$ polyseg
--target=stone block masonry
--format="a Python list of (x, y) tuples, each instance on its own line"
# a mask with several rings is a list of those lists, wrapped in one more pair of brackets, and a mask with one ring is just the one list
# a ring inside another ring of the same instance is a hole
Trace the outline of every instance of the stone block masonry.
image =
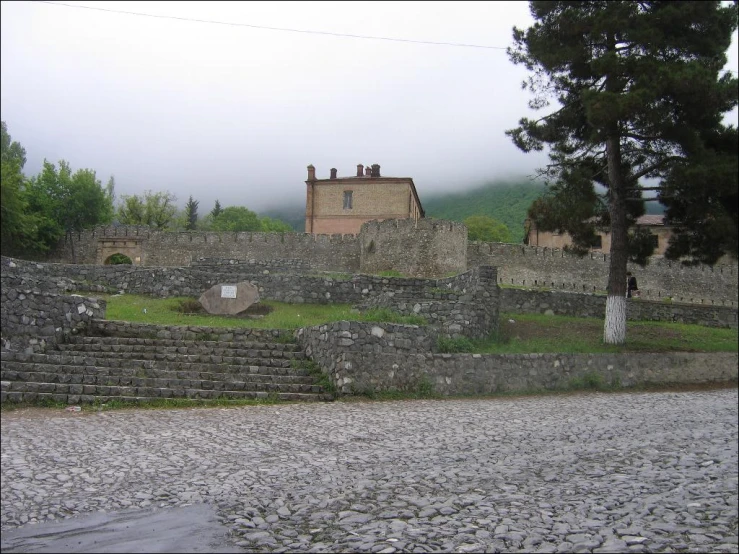
[[(136, 265), (165, 267), (186, 266), (201, 257), (266, 260), (279, 259), (289, 259), (309, 261), (312, 268), (339, 271), (355, 271), (359, 269), (359, 251), (357, 239), (354, 235), (316, 235), (297, 233), (218, 232), (175, 232), (161, 231), (143, 226), (102, 226), (74, 234), (74, 244), (77, 263), (103, 265), (109, 256), (119, 251), (128, 254)], [(48, 262), (71, 263), (72, 259), (70, 245), (63, 242), (49, 258)], [(140, 263), (134, 261), (138, 255)]]
[[(470, 242), (467, 248), (468, 266), (489, 265), (498, 267), (498, 284), (543, 288), (571, 292), (605, 292), (609, 267), (609, 255), (591, 253), (583, 258), (557, 249), (510, 244)], [(737, 264), (735, 260), (726, 259), (712, 267), (703, 265), (690, 267), (658, 257), (652, 257), (646, 267), (629, 264), (628, 269), (636, 276), (643, 299), (658, 301), (669, 299), (676, 302), (718, 306), (737, 307), (738, 293)]]
[(2, 348), (6, 350), (19, 350), (41, 351), (48, 344), (58, 342), (66, 334), (84, 331), (94, 318), (105, 318), (106, 302), (102, 300), (30, 290), (30, 289), (7, 288), (3, 286), (0, 292), (0, 328), (2, 332)]
[(383, 221), (371, 221), (363, 224), (359, 236), (361, 252), (360, 257), (360, 271), (368, 273), (377, 273), (388, 270), (395, 270), (409, 276), (444, 277), (450, 274), (464, 272), (467, 268), (467, 228), (462, 224), (445, 220), (422, 219), (417, 222), (411, 219), (391, 219)]
[(737, 367), (739, 360), (737, 353), (687, 353), (573, 354), (446, 354), (420, 353), (409, 355), (367, 352), (344, 352), (332, 369), (336, 384), (343, 393), (395, 390), (413, 392), (425, 383), (437, 394), (444, 396), (457, 395), (471, 395), (565, 389), (588, 382), (617, 387), (627, 387), (649, 384), (693, 384), (737, 382)]
[[(498, 315), (497, 310), (516, 313), (548, 313), (585, 317), (603, 317), (605, 297), (593, 294), (514, 289), (491, 287), (489, 281), (499, 279), (495, 268), (477, 268), (446, 279), (408, 279), (361, 275), (271, 273), (261, 264), (237, 263), (212, 264), (208, 267), (154, 268), (120, 265), (110, 266), (51, 264), (13, 260), (2, 257), (2, 285), (60, 293), (91, 293), (122, 290), (131, 293), (162, 297), (177, 296), (197, 297), (212, 286), (224, 282), (250, 281), (257, 284), (261, 298), (291, 303), (347, 303), (364, 308), (387, 307), (406, 315), (414, 314), (424, 316), (434, 325), (446, 325), (449, 336), (483, 336), (486, 328), (492, 330)], [(676, 322), (733, 328), (737, 328), (737, 309), (733, 307), (659, 302), (640, 299), (629, 303), (628, 317), (633, 319)], [(457, 326), (461, 321), (464, 327), (462, 332)], [(480, 278), (489, 283), (480, 286)]]
[[(516, 289), (501, 287), (500, 292), (500, 311), (508, 313), (533, 313), (582, 317), (605, 318), (606, 296), (584, 293)], [(627, 302), (627, 320), (656, 321), (701, 325), (710, 327), (729, 328), (737, 328), (737, 309), (733, 307), (659, 302), (637, 299)]]
[(491, 394), (504, 392), (566, 389), (585, 382), (624, 387), (648, 384), (688, 384), (737, 382), (737, 353), (682, 353), (568, 354), (436, 354), (438, 334), (426, 328), (405, 325), (361, 323), (344, 321), (299, 330), (298, 340), (305, 350), (321, 367), (342, 395), (388, 391), (414, 392), (424, 385), (442, 396)]
[[(408, 274), (438, 277), (480, 266), (498, 267), (498, 283), (573, 292), (596, 292), (606, 290), (609, 255), (592, 253), (582, 258), (557, 249), (498, 243), (466, 242), (466, 228), (458, 223), (421, 219), (417, 230), (411, 221), (368, 222), (360, 235), (315, 235), (295, 233), (238, 233), (166, 232), (136, 226), (100, 227), (74, 235), (77, 261), (82, 264), (102, 264), (115, 252), (125, 253), (140, 266), (186, 266), (202, 258), (220, 258), (265, 265), (303, 272), (314, 270), (354, 273), (360, 271), (373, 273), (392, 269)], [(669, 298), (676, 302), (734, 307), (738, 305), (737, 261), (728, 259), (714, 266), (689, 267), (654, 256), (645, 268), (630, 265), (629, 269), (637, 276), (643, 298), (658, 301)], [(69, 245), (62, 243), (47, 261), (69, 263), (72, 259)]]

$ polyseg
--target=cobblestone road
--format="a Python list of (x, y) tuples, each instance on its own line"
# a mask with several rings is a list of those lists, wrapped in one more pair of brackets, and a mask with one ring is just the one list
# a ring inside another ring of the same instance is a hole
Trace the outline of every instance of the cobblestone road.
[(122, 411), (96, 414), (44, 415), (3, 414), (2, 422), (2, 529), (94, 512), (207, 503), (215, 506), (235, 545), (249, 551), (474, 552), (738, 552), (737, 389), (698, 392), (565, 395), (500, 399), (317, 404), (161, 411)]

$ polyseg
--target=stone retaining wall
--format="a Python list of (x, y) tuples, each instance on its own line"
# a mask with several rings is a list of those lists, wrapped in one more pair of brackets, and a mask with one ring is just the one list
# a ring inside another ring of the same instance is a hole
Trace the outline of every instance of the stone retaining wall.
[(57, 342), (66, 334), (85, 330), (93, 319), (105, 317), (106, 301), (78, 296), (63, 295), (47, 292), (13, 288), (3, 286), (0, 292), (0, 333), (2, 337), (2, 348), (6, 350), (22, 350), (39, 351), (44, 349), (47, 344)]
[[(6, 259), (1, 260), (8, 279), (17, 282), (34, 282), (54, 288), (50, 283), (55, 283), (58, 290), (74, 289), (88, 293), (103, 290), (149, 295), (161, 297), (180, 296), (198, 297), (214, 285), (249, 281), (257, 286), (261, 299), (295, 303), (342, 303), (372, 307), (405, 307), (405, 312), (426, 315), (430, 324), (438, 326), (449, 336), (481, 337), (495, 331), (498, 323), (498, 291), (495, 268), (477, 268), (460, 275), (443, 279), (413, 279), (358, 275), (343, 277), (308, 275), (239, 273), (240, 264), (224, 265), (225, 271), (219, 274), (217, 267), (207, 270), (188, 267), (182, 268), (153, 268), (124, 265), (105, 266), (85, 265), (48, 264)], [(373, 301), (381, 298), (385, 303)]]
[[(402, 358), (435, 350), (437, 337), (433, 329), (409, 325), (341, 321), (319, 326), (304, 328), (297, 331), (298, 342), (305, 351), (306, 355), (312, 358), (330, 378), (340, 392), (353, 392), (352, 384), (356, 376), (342, 373), (345, 367), (345, 357), (350, 354), (355, 355), (360, 359), (366, 355), (383, 353)], [(360, 365), (362, 374), (372, 373), (372, 369), (365, 365)]]
[[(345, 303), (364, 307), (388, 307), (401, 313), (422, 315), (435, 324), (452, 326), (463, 320), (473, 329), (465, 336), (481, 336), (479, 329), (492, 329), (492, 321), (497, 320), (497, 309), (511, 313), (551, 313), (581, 317), (605, 317), (605, 296), (586, 293), (514, 289), (492, 287), (489, 282), (480, 289), (483, 296), (474, 296), (474, 291), (480, 287), (480, 267), (456, 276), (443, 279), (413, 279), (329, 273), (303, 274), (255, 272), (256, 263), (225, 263), (204, 268), (150, 268), (125, 265), (108, 266), (53, 264), (24, 261), (1, 257), (3, 286), (15, 286), (65, 293), (75, 292), (84, 294), (119, 290), (162, 297), (175, 296), (197, 297), (215, 284), (232, 283), (247, 280), (258, 285), (261, 298), (293, 303)], [(629, 319), (678, 322), (730, 328), (737, 328), (737, 308), (725, 306), (656, 302), (641, 298), (628, 302)], [(500, 281), (497, 274), (483, 279)], [(460, 331), (455, 327), (448, 331), (453, 336)], [(483, 270), (496, 272), (497, 268)]]
[(443, 335), (455, 338), (464, 337), (475, 338), (482, 338), (498, 331), (500, 289), (497, 284), (496, 267), (479, 267), (467, 272), (459, 279), (447, 279), (446, 286), (416, 290), (410, 295), (384, 293), (376, 295), (360, 305), (360, 309), (373, 308), (387, 308), (404, 315), (417, 315), (425, 317), (430, 324), (438, 327)]
[(330, 373), (339, 390), (345, 394), (391, 390), (415, 391), (424, 386), (441, 395), (475, 395), (505, 392), (566, 389), (585, 382), (625, 387), (648, 384), (692, 384), (718, 382), (737, 382), (737, 353), (644, 353), (622, 354), (436, 354), (429, 353), (400, 354), (348, 351), (338, 355)]
[(544, 389), (563, 389), (587, 382), (626, 387), (643, 384), (728, 382), (737, 380), (737, 353), (686, 353), (560, 354), (440, 354), (437, 347), (438, 333), (429, 327), (343, 321), (299, 330), (297, 334), (298, 342), (329, 377), (341, 395), (397, 390), (411, 393), (424, 386), (442, 395), (488, 394), (492, 393)]

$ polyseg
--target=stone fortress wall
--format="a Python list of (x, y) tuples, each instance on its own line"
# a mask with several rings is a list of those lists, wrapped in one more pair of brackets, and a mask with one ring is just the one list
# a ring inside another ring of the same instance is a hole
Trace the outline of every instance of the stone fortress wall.
[[(582, 258), (559, 249), (510, 244), (470, 242), (467, 251), (468, 267), (491, 264), (498, 267), (499, 284), (577, 292), (606, 292), (610, 255), (592, 253)], [(658, 301), (668, 300), (674, 302), (737, 307), (738, 286), (737, 288), (738, 269), (737, 262), (729, 259), (723, 259), (713, 267), (704, 265), (689, 267), (662, 257), (652, 257), (645, 268), (629, 263), (628, 268), (637, 278), (642, 298)]]
[(368, 273), (377, 273), (389, 270), (395, 270), (406, 275), (433, 277), (439, 277), (467, 270), (467, 228), (462, 224), (445, 220), (422, 219), (415, 223), (412, 219), (392, 219), (381, 221), (371, 221), (364, 224), (358, 237), (360, 252), (360, 271)]
[[(360, 261), (358, 243), (354, 235), (314, 235), (302, 233), (220, 232), (175, 232), (161, 231), (144, 226), (101, 226), (75, 234), (74, 245), (77, 264), (103, 265), (110, 255), (119, 252), (129, 255), (136, 265), (158, 267), (177, 267), (188, 266), (194, 260), (204, 257), (262, 261), (277, 260), (292, 260), (296, 266), (308, 266), (318, 270), (355, 271), (359, 269)], [(67, 244), (62, 244), (46, 261), (57, 263), (72, 263), (72, 252)], [(136, 262), (136, 255), (140, 256), (140, 261)]]
[[(187, 266), (201, 258), (216, 258), (263, 264), (283, 271), (306, 272), (310, 270), (375, 273), (389, 267), (410, 275), (441, 277), (484, 265), (498, 267), (498, 284), (574, 292), (604, 292), (607, 284), (608, 255), (592, 254), (583, 258), (555, 249), (512, 244), (468, 242), (461, 239), (466, 230), (462, 224), (428, 219), (417, 227), (410, 221), (367, 222), (359, 235), (316, 235), (296, 233), (163, 232), (144, 227), (100, 227), (77, 234), (75, 238), (76, 261), (81, 264), (103, 264), (112, 253), (121, 252), (134, 259), (140, 258), (136, 265), (158, 267)], [(689, 267), (654, 256), (645, 268), (634, 265), (628, 267), (637, 277), (643, 298), (660, 301), (734, 307), (738, 306), (737, 261), (727, 260), (714, 266)], [(71, 250), (62, 246), (48, 258), (49, 262), (72, 263)]]

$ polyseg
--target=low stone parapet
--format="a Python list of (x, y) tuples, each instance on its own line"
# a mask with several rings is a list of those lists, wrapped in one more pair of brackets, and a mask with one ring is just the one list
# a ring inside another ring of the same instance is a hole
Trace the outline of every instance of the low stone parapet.
[(447, 354), (416, 353), (409, 355), (378, 352), (360, 353), (346, 350), (336, 357), (332, 375), (339, 391), (344, 394), (390, 391), (416, 391), (424, 385), (442, 396), (457, 395), (472, 395), (566, 389), (600, 385), (614, 387), (630, 387), (649, 384), (693, 384), (737, 382), (738, 355), (734, 353), (686, 353), (566, 354)]

